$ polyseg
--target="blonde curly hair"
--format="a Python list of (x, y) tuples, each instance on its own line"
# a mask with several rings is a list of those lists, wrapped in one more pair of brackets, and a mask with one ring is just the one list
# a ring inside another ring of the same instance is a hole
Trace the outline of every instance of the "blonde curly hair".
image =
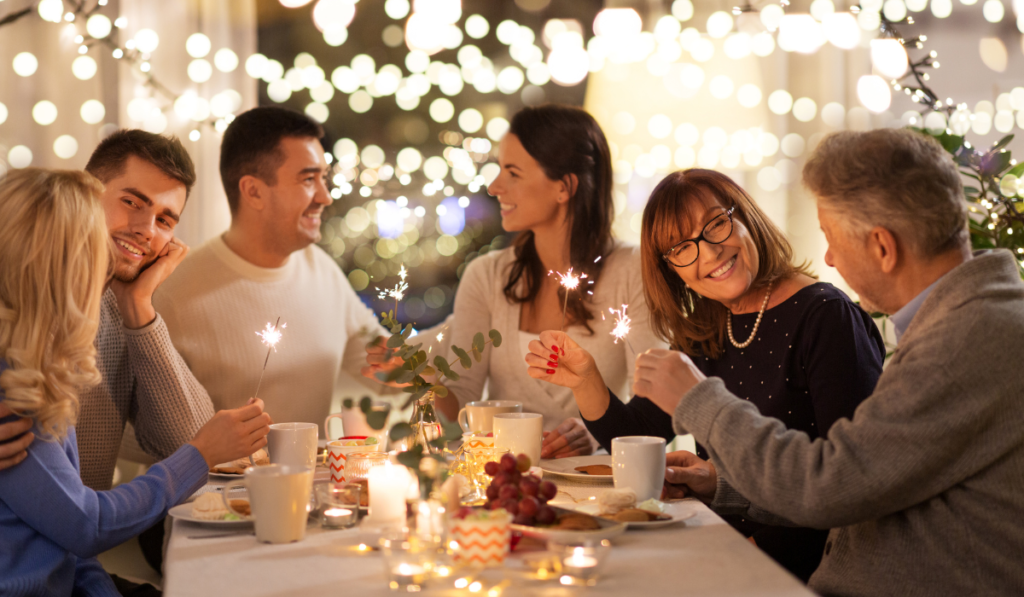
[(104, 186), (90, 174), (76, 171), (54, 171), (32, 168), (11, 172), (0, 185), (0, 234), (4, 247), (0, 254), (0, 356), (10, 368), (0, 373), (0, 388), (4, 393), (4, 404), (17, 414), (34, 418), (41, 432), (58, 440), (67, 436), (68, 427), (74, 423), (78, 409), (78, 390), (100, 382), (100, 375), (96, 367), (94, 341), (98, 326), (101, 298), (107, 276), (110, 253), (109, 239), (100, 198)]

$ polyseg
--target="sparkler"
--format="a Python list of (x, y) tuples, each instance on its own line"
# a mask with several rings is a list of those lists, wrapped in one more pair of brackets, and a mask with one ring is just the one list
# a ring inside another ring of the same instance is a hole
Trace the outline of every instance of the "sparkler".
[(272, 327), (268, 321), (264, 330), (255, 332), (261, 338), (261, 342), (268, 347), (268, 351), (254, 396), (257, 397), (271, 352), (276, 350), (276, 346), (282, 337), (282, 330), (286, 328), (286, 324), (279, 326), (280, 322), (280, 316)]
[(556, 274), (559, 276), (559, 282), (566, 290), (561, 323), (560, 331), (564, 331), (564, 325), (568, 299), (570, 291), (576, 289), (579, 285), (581, 279), (585, 279), (587, 274), (575, 275), (571, 266), (566, 273), (556, 272), (549, 269), (549, 275)]
[(376, 286), (375, 288), (378, 292), (378, 298), (383, 299), (390, 297), (395, 299), (395, 316), (397, 319), (398, 313), (398, 304), (404, 297), (404, 293), (408, 290), (409, 286), (405, 281), (407, 276), (407, 271), (403, 264), (398, 273), (400, 281), (394, 288), (382, 290)]
[(610, 333), (615, 339), (614, 344), (620, 340), (624, 341), (631, 351), (635, 352), (633, 348), (626, 337), (630, 331), (630, 327), (631, 321), (626, 312), (628, 305), (623, 304), (621, 309), (617, 310), (609, 307), (609, 312), (616, 317), (615, 327)]

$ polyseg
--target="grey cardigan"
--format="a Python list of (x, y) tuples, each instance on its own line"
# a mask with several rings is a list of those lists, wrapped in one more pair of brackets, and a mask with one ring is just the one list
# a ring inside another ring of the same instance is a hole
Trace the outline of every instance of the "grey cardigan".
[(679, 403), (672, 420), (678, 433), (689, 431), (707, 448), (723, 482), (713, 506), (747, 510), (748, 515), (769, 512), (804, 526), (832, 529), (820, 567), (810, 580), (810, 588), (827, 595), (1024, 595), (1024, 288), (1014, 256), (1006, 250), (982, 251), (941, 278), (912, 321), (871, 396), (856, 409), (853, 420), (839, 419), (824, 438), (811, 441), (805, 433), (786, 429), (780, 421), (760, 416), (753, 405), (728, 393), (720, 379), (711, 378), (695, 386)]

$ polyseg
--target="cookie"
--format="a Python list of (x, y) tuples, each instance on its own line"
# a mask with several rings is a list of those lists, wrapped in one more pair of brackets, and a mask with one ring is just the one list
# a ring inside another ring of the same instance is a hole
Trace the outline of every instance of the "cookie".
[(601, 476), (612, 476), (612, 469), (610, 465), (587, 465), (585, 466), (576, 467), (574, 470), (588, 475)]

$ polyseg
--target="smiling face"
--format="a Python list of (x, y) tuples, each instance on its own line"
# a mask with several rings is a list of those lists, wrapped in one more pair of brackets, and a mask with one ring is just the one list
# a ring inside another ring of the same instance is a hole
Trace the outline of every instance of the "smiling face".
[[(701, 296), (717, 301), (729, 306), (741, 301), (752, 289), (760, 264), (755, 244), (747, 228), (741, 220), (739, 209), (733, 212), (731, 235), (719, 244), (711, 244), (701, 240), (699, 244), (699, 255), (694, 263), (686, 267), (670, 267), (688, 287)], [(685, 222), (680, 224), (682, 231), (676, 235), (666, 249), (683, 240), (698, 237), (706, 225), (726, 211), (726, 207), (716, 201), (705, 201), (693, 207), (693, 224), (688, 226)]]
[(276, 171), (276, 184), (267, 186), (268, 196), (263, 215), (264, 221), (271, 232), (271, 237), (286, 255), (320, 240), (321, 215), (325, 206), (331, 203), (326, 180), (328, 166), (319, 140), (311, 137), (284, 137), (278, 146), (285, 158)]
[(569, 192), (566, 183), (549, 179), (540, 164), (527, 152), (518, 138), (510, 133), (505, 135), (499, 145), (499, 163), (502, 170), (488, 188), (488, 193), (497, 198), (500, 204), (503, 230), (511, 232), (536, 229), (551, 224), (559, 225), (566, 219)]
[(163, 254), (169, 242), (172, 238), (186, 200), (186, 188), (180, 181), (168, 176), (156, 166), (135, 156), (129, 156), (120, 175), (106, 182), (102, 199), (107, 225), (112, 242), (112, 263), (114, 279), (128, 283), (134, 281), (145, 268)]

